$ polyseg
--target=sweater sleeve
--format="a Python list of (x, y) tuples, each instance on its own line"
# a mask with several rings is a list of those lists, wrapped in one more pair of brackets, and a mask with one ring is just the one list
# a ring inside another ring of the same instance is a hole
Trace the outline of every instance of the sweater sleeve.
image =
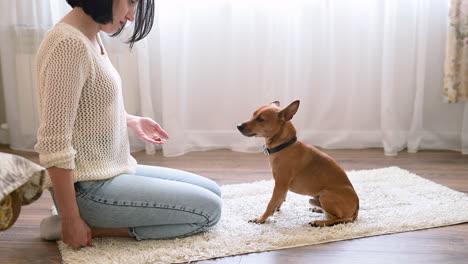
[(76, 152), (73, 146), (73, 137), (74, 125), (79, 105), (81, 92), (90, 72), (90, 59), (85, 44), (82, 40), (65, 36), (59, 36), (54, 39), (48, 41), (39, 49), (36, 60), (39, 97), (39, 103), (40, 125), (37, 134), (37, 142), (34, 149), (39, 153), (39, 157), (41, 165), (47, 168), (53, 166), (66, 169), (75, 169), (75, 164), (74, 160)]

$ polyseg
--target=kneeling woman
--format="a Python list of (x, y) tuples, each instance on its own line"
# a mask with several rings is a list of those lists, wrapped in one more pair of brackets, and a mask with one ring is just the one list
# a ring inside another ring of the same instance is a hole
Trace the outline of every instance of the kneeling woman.
[(192, 235), (216, 224), (220, 220), (222, 203), (219, 186), (209, 179), (187, 172), (167, 168), (139, 165), (130, 154), (127, 126), (132, 128), (141, 139), (156, 144), (163, 144), (168, 138), (167, 133), (153, 119), (128, 115), (124, 109), (120, 76), (112, 65), (98, 34), (101, 31), (117, 36), (128, 21), (134, 21), (134, 31), (129, 40), (130, 46), (147, 36), (153, 24), (154, 0), (66, 0), (74, 8), (46, 34), (37, 54), (37, 71), (41, 121), (37, 136), (36, 150), (39, 154), (41, 164), (48, 169), (49, 176), (46, 181), (46, 187), (50, 189), (60, 216), (47, 217), (41, 224), (41, 237), (50, 240), (61, 239), (73, 249), (92, 245), (92, 236), (131, 236), (138, 240), (149, 239), (164, 239)]

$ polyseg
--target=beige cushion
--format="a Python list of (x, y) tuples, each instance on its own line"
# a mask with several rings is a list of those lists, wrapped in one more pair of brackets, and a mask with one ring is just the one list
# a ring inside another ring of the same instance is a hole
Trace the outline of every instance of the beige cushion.
[(6, 153), (0, 153), (0, 230), (4, 230), (10, 227), (16, 220), (19, 214), (21, 205), (27, 205), (38, 199), (42, 193), (45, 175), (47, 171), (41, 166), (22, 157)]

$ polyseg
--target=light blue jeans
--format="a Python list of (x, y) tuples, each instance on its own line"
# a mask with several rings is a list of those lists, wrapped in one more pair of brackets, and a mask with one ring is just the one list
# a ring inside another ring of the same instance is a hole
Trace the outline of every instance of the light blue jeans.
[(128, 227), (130, 236), (138, 240), (155, 239), (164, 239), (189, 236), (203, 231), (214, 225), (220, 220), (222, 204), (220, 188), (214, 181), (189, 172), (168, 168), (142, 165), (138, 165), (135, 174), (123, 174), (106, 180), (92, 181), (87, 181), (75, 183), (76, 196), (81, 216), (90, 227), (105, 228), (121, 228)]

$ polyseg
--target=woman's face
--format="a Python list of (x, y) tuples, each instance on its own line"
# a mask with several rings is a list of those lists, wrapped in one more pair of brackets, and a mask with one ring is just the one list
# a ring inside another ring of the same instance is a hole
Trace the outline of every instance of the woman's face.
[(101, 30), (109, 34), (114, 34), (128, 22), (126, 21), (133, 21), (135, 17), (135, 10), (138, 0), (113, 0), (113, 18), (112, 22), (105, 24), (101, 26)]

